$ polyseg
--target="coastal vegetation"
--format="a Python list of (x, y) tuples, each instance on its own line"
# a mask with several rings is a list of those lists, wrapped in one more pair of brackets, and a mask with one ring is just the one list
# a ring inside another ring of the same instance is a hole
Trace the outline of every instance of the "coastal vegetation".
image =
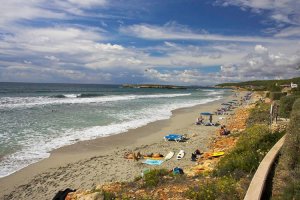
[(257, 124), (263, 124), (267, 125), (269, 123), (270, 119), (269, 115), (270, 111), (270, 105), (266, 103), (260, 103), (262, 102), (258, 103), (257, 102), (255, 109), (251, 109), (250, 114), (247, 120), (246, 125), (248, 127), (250, 127)]
[(294, 102), (299, 98), (300, 98), (300, 95), (291, 95), (283, 97), (280, 100), (280, 105), (279, 114), (280, 116), (285, 118), (289, 118), (290, 114), (291, 113)]
[(271, 99), (272, 101), (275, 100), (280, 100), (280, 98), (285, 96), (288, 94), (285, 92), (268, 92), (267, 95), (268, 93), (267, 97)]
[(162, 178), (170, 173), (167, 172), (169, 171), (165, 169), (155, 169), (150, 171), (144, 175), (143, 187), (148, 188), (154, 187), (159, 185), (157, 184), (162, 184), (164, 179)]
[(232, 88), (230, 87), (237, 88), (241, 88), (258, 91), (262, 91), (279, 92), (283, 89), (282, 85), (290, 85), (291, 83), (298, 84), (298, 88), (296, 88), (292, 89), (292, 92), (296, 92), (300, 90), (299, 88), (300, 86), (300, 77), (296, 77), (291, 79), (275, 80), (259, 80), (242, 82), (234, 83), (224, 83), (216, 85), (216, 87), (220, 87), (225, 88), (227, 87)]
[(122, 85), (122, 87), (127, 88), (152, 88), (167, 89), (187, 89), (187, 87), (179, 86), (171, 85), (167, 85), (151, 84), (126, 84)]
[(300, 119), (300, 98), (297, 98), (293, 105), (292, 110), (290, 117), (290, 121), (289, 125), (287, 129), (286, 139), (284, 144), (282, 148), (281, 154), (279, 158), (278, 164), (275, 171), (275, 175), (273, 181), (273, 188), (272, 199), (300, 199), (300, 159), (299, 155), (300, 151), (300, 123), (299, 125)]
[[(222, 158), (220, 160), (211, 175), (213, 177), (208, 180), (203, 181), (195, 187), (190, 188), (186, 195), (192, 199), (243, 199), (252, 178), (261, 161), (272, 146), (283, 136), (284, 132), (272, 132), (267, 125), (268, 120), (262, 117), (266, 115), (267, 105), (263, 104), (257, 104), (251, 111), (247, 123), (247, 129), (235, 136), (239, 138), (237, 144), (231, 151)], [(256, 124), (258, 122), (261, 124)]]

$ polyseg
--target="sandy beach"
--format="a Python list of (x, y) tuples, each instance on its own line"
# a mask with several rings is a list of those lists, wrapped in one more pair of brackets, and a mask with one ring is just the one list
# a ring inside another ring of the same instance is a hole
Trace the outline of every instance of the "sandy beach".
[[(50, 157), (39, 162), (31, 165), (11, 175), (0, 179), (0, 199), (52, 199), (56, 192), (68, 188), (89, 188), (104, 183), (119, 181), (130, 181), (140, 174), (141, 170), (145, 168), (168, 168), (179, 167), (184, 168), (193, 164), (190, 160), (191, 153), (198, 149), (202, 151), (206, 151), (210, 142), (216, 135), (215, 133), (218, 127), (194, 125), (194, 123), (200, 112), (213, 112), (223, 103), (234, 98), (231, 96), (224, 99), (205, 104), (173, 111), (172, 116), (170, 119), (153, 122), (145, 126), (120, 134), (88, 141), (80, 142), (73, 145), (63, 147), (52, 152)], [(186, 155), (183, 159), (179, 161), (174, 158), (164, 163), (159, 167), (155, 167), (143, 164), (139, 161), (129, 160), (124, 158), (124, 153), (134, 151), (144, 154), (151, 153), (159, 153), (166, 155), (169, 151), (173, 151), (177, 154), (181, 148), (186, 151)], [(165, 142), (162, 137), (170, 133), (186, 134), (189, 139), (185, 142)], [(227, 123), (223, 119), (219, 119), (220, 116), (214, 116), (213, 122)]]

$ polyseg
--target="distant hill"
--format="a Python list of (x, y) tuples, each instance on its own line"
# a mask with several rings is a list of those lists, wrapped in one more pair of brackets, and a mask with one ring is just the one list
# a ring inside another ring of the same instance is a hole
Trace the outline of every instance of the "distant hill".
[(300, 86), (300, 77), (296, 77), (291, 79), (275, 80), (258, 80), (242, 82), (234, 83), (224, 83), (216, 85), (215, 86), (215, 87), (220, 88), (241, 88), (259, 90), (280, 91), (282, 85), (290, 85), (292, 81), (292, 83), (298, 84), (298, 90)]
[(122, 86), (122, 87), (127, 88), (153, 88), (168, 89), (187, 89), (187, 87), (180, 86), (168, 85), (151, 84), (125, 84), (123, 85)]

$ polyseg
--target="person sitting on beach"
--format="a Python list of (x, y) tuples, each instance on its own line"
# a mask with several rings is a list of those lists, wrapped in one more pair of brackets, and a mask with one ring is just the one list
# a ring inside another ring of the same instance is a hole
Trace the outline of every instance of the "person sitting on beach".
[(197, 160), (197, 156), (194, 152), (193, 154), (192, 152), (191, 161), (196, 161)]
[(195, 122), (196, 125), (201, 125), (203, 122), (203, 118), (201, 114), (196, 120), (196, 124)]
[(196, 155), (201, 155), (201, 153), (199, 149), (196, 149), (194, 153)]
[(230, 131), (226, 129), (226, 126), (224, 125), (222, 125), (220, 131), (220, 135), (226, 135), (230, 134)]

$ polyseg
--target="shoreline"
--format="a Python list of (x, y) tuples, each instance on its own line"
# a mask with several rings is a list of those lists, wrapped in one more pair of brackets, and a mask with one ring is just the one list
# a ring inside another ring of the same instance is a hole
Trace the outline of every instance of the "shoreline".
[[(170, 148), (179, 148), (183, 146), (187, 149), (191, 142), (176, 144), (171, 142), (167, 143), (163, 141), (163, 137), (169, 133), (176, 132), (191, 134), (195, 134), (195, 132), (203, 132), (198, 135), (202, 143), (195, 145), (202, 149), (207, 148), (208, 142), (215, 134), (216, 127), (212, 127), (198, 126), (194, 125), (195, 118), (203, 111), (213, 111), (220, 107), (220, 103), (233, 97), (229, 96), (222, 99), (211, 102), (190, 107), (177, 109), (172, 112), (172, 116), (168, 119), (152, 122), (142, 127), (135, 129), (131, 129), (127, 132), (97, 139), (80, 142), (51, 151), (50, 157), (28, 166), (10, 175), (0, 179), (0, 186), (2, 189), (0, 193), (0, 198), (13, 192), (21, 195), (22, 190), (30, 188), (27, 193), (24, 193), (22, 199), (30, 199), (31, 197), (48, 196), (50, 199), (59, 190), (69, 187), (78, 188), (91, 187), (95, 184), (116, 181), (122, 181), (132, 179), (141, 172), (138, 170), (149, 166), (142, 165), (131, 160), (126, 160), (122, 157), (126, 151), (134, 151), (139, 150), (142, 152), (151, 150), (155, 153), (161, 153), (166, 154)], [(189, 160), (189, 150), (185, 160), (180, 163), (169, 163), (174, 165), (183, 164), (181, 165), (191, 164)], [(55, 183), (58, 177), (62, 177), (59, 183)], [(99, 170), (99, 173), (93, 174), (93, 170)], [(48, 189), (40, 194), (36, 191), (42, 191)], [(123, 174), (124, 169), (128, 171)], [(194, 149), (189, 149), (192, 153)], [(34, 186), (39, 184), (39, 188)], [(98, 175), (103, 178), (97, 178)], [(76, 177), (73, 176), (78, 173)]]

